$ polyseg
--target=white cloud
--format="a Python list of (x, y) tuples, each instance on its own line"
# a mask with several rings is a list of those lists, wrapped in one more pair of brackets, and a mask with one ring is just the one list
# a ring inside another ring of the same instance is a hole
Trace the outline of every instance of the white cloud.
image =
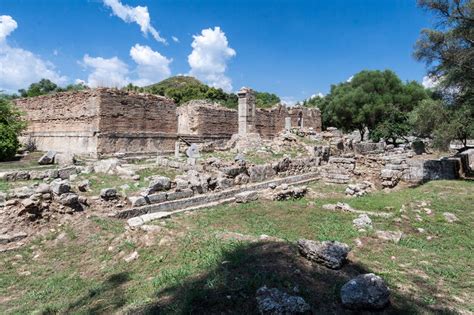
[(294, 97), (290, 96), (286, 96), (281, 98), (281, 103), (288, 107), (291, 107), (296, 105), (297, 104), (297, 100)]
[(434, 88), (438, 86), (439, 82), (438, 78), (431, 76), (424, 76), (422, 81), (422, 85), (426, 88), (430, 89)]
[(130, 54), (133, 60), (137, 63), (137, 67), (136, 71), (138, 75), (138, 79), (134, 83), (140, 86), (148, 85), (160, 81), (165, 78), (170, 76), (171, 71), (169, 66), (172, 60), (165, 57), (158, 52), (154, 51), (148, 46), (142, 46), (137, 44), (130, 49)]
[(224, 32), (221, 31), (220, 27), (216, 27), (213, 29), (210, 28), (201, 30), (201, 35), (195, 35), (192, 44), (193, 51), (191, 53), (188, 57), (188, 62), (191, 68), (190, 74), (204, 81), (214, 87), (221, 88), (227, 91), (232, 91), (232, 84), (231, 79), (226, 76), (225, 73), (229, 59), (235, 56), (236, 54), (235, 50), (229, 47), (227, 39)]
[(83, 62), (82, 62), (84, 66), (92, 69), (92, 72), (88, 76), (87, 85), (91, 87), (122, 87), (130, 82), (129, 78), (127, 77), (129, 73), (128, 66), (122, 61), (118, 57), (113, 57), (108, 59), (100, 57), (91, 57), (86, 54), (83, 58)]
[(172, 36), (172, 40), (176, 43), (179, 43), (180, 42), (178, 38), (176, 36)]
[(9, 46), (6, 39), (18, 26), (17, 22), (10, 16), (0, 16), (0, 90), (4, 90), (8, 92), (13, 92), (19, 89), (28, 87), (31, 83), (36, 82), (44, 78), (48, 79), (58, 84), (63, 84), (67, 82), (67, 78), (59, 74), (52, 63), (44, 60), (27, 50)]
[(354, 76), (353, 75), (349, 77), (346, 81), (347, 82), (351, 82)]
[(313, 99), (317, 97), (322, 98), (324, 97), (324, 94), (320, 92), (319, 92), (316, 94), (311, 95), (309, 99)]
[(15, 30), (18, 26), (17, 22), (10, 16), (5, 15), (1, 15), (3, 16), (0, 16), (0, 42), (4, 42), (7, 36)]
[(167, 42), (165, 38), (161, 37), (158, 31), (151, 25), (151, 21), (149, 12), (147, 7), (140, 6), (134, 7), (122, 4), (119, 0), (103, 0), (104, 4), (112, 9), (113, 13), (124, 21), (128, 23), (137, 23), (140, 27), (141, 31), (145, 36), (149, 33), (159, 42), (166, 44)]

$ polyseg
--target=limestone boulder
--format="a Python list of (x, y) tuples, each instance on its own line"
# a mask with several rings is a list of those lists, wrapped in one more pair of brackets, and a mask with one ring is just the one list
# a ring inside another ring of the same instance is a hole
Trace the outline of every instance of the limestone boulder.
[(254, 201), (258, 199), (258, 192), (256, 191), (247, 191), (235, 195), (235, 199), (237, 203), (247, 203), (251, 201)]
[(358, 229), (371, 229), (372, 227), (372, 221), (368, 215), (366, 214), (360, 214), (358, 218), (357, 218), (352, 221), (355, 228), (356, 227)]
[(100, 191), (100, 197), (105, 200), (111, 200), (117, 198), (117, 190), (114, 188), (105, 188)]
[(286, 293), (276, 288), (268, 288), (265, 286), (258, 289), (256, 293), (256, 297), (258, 308), (260, 314), (285, 315), (290, 314), (311, 314), (311, 308), (302, 297), (298, 296), (293, 296)]
[(42, 156), (40, 158), (38, 161), (38, 164), (43, 165), (53, 164), (55, 159), (56, 153), (55, 151), (49, 151)]
[(372, 273), (360, 275), (344, 284), (340, 293), (342, 303), (344, 307), (355, 310), (380, 310), (387, 306), (390, 302), (390, 293), (389, 289), (382, 278)]
[(66, 152), (64, 153), (57, 153), (54, 158), (54, 164), (57, 164), (61, 166), (67, 166), (75, 164), (76, 160), (74, 153)]
[(58, 199), (58, 202), (65, 206), (72, 207), (77, 206), (79, 201), (79, 197), (77, 194), (73, 193), (63, 193), (65, 194), (61, 194)]
[(311, 261), (315, 262), (331, 269), (340, 269), (346, 261), (350, 248), (347, 244), (334, 241), (326, 241), (320, 242), (311, 240), (301, 239), (297, 241), (298, 249), (301, 255)]
[(150, 182), (147, 190), (148, 194), (151, 194), (158, 191), (169, 190), (171, 187), (171, 182), (170, 178), (163, 176), (154, 176), (151, 180)]
[(45, 183), (40, 183), (36, 189), (35, 188), (35, 193), (46, 194), (51, 192), (51, 186)]
[(66, 180), (57, 179), (52, 182), (51, 182), (50, 186), (53, 193), (57, 195), (60, 195), (64, 193), (68, 193), (69, 192), (71, 187), (70, 186), (69, 182), (70, 181)]
[(109, 158), (111, 159), (100, 160), (94, 163), (93, 168), (94, 172), (99, 173), (109, 174), (113, 174), (116, 172), (116, 168), (120, 165), (120, 161), (116, 158)]

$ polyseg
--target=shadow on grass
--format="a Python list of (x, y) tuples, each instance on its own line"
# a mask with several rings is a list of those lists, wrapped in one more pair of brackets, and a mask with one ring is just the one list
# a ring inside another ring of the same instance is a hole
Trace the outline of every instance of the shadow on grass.
[(122, 286), (124, 284), (130, 280), (129, 274), (125, 272), (113, 274), (99, 286), (93, 289), (90, 289), (88, 293), (74, 302), (70, 304), (63, 314), (68, 314), (77, 313), (81, 310), (86, 309), (85, 314), (96, 314), (113, 313), (113, 311), (117, 310), (124, 306), (126, 302), (123, 291)]
[[(363, 266), (349, 261), (341, 270), (332, 270), (309, 262), (299, 255), (295, 246), (290, 244), (277, 242), (264, 242), (262, 243), (241, 243), (231, 251), (224, 253), (223, 257), (217, 267), (203, 274), (193, 276), (174, 286), (169, 286), (157, 292), (155, 302), (129, 312), (130, 314), (258, 314), (255, 296), (256, 290), (264, 285), (281, 289), (292, 295), (301, 295), (312, 307), (312, 314), (356, 314), (356, 312), (344, 309), (341, 304), (339, 296), (340, 289), (345, 282), (360, 274), (372, 272)], [(391, 296), (391, 305), (378, 314), (390, 314), (449, 313), (449, 310), (433, 309), (429, 308), (426, 304), (392, 289)]]

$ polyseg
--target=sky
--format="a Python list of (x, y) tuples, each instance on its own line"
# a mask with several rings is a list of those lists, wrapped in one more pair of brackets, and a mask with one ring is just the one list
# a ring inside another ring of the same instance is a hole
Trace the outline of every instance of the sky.
[(103, 86), (120, 87), (129, 83), (144, 86), (174, 75), (191, 75), (210, 85), (234, 92), (244, 86), (257, 90), (275, 93), (289, 103), (330, 91), (330, 85), (347, 80), (361, 70), (392, 69), (403, 80), (416, 80), (422, 83), (426, 73), (425, 65), (413, 59), (413, 48), (422, 28), (432, 27), (434, 22), (428, 14), (416, 6), (415, 0), (330, 0), (323, 1), (281, 0), (48, 0), (0, 0), (0, 90), (13, 92), (45, 77), (61, 85), (83, 82), (92, 87)]

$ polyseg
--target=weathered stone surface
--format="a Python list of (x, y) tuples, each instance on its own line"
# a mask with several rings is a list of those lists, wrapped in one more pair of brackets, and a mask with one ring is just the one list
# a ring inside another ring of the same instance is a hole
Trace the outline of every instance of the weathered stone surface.
[(169, 190), (171, 187), (171, 182), (170, 178), (163, 176), (154, 176), (150, 182), (147, 191), (148, 194), (151, 194), (155, 192), (165, 190)]
[(368, 215), (366, 214), (362, 214), (357, 218), (352, 221), (354, 226), (358, 229), (371, 229), (372, 227), (372, 221)]
[(58, 172), (58, 177), (62, 179), (69, 179), (71, 175), (77, 174), (77, 171), (75, 167), (73, 166), (69, 167), (67, 167), (59, 169)]
[(272, 194), (272, 200), (280, 201), (284, 200), (295, 199), (299, 199), (305, 196), (307, 192), (308, 191), (306, 186), (296, 187), (291, 186), (291, 187), (286, 186), (282, 185), (284, 187), (278, 187), (272, 191), (271, 196)]
[(247, 203), (251, 201), (254, 201), (258, 199), (258, 192), (256, 191), (246, 191), (248, 192), (243, 192), (235, 195), (235, 199), (237, 203)]
[(75, 156), (73, 153), (67, 152), (63, 152), (65, 153), (57, 153), (54, 158), (54, 163), (59, 165), (62, 166), (66, 166), (73, 165), (75, 162)]
[(265, 286), (258, 289), (256, 293), (257, 304), (260, 314), (282, 315), (295, 314), (301, 314), (310, 313), (311, 308), (302, 297), (298, 296), (292, 296), (275, 288), (268, 288)]
[(90, 181), (86, 179), (87, 180), (84, 180), (78, 183), (77, 187), (79, 191), (84, 192), (86, 192), (90, 187)]
[(100, 191), (100, 197), (105, 200), (111, 200), (117, 198), (117, 190), (114, 188), (105, 188)]
[(191, 189), (184, 189), (184, 190), (173, 192), (168, 192), (166, 195), (166, 200), (170, 201), (185, 198), (192, 197), (193, 195), (193, 190)]
[(303, 239), (296, 241), (300, 254), (309, 260), (310, 260), (327, 267), (333, 269), (340, 269), (345, 262), (348, 254), (351, 248), (346, 244), (335, 241), (325, 241), (321, 242)]
[(346, 283), (341, 289), (341, 300), (344, 307), (356, 310), (378, 310), (382, 309), (388, 305), (390, 301), (389, 299), (390, 293), (389, 289), (381, 278), (372, 273), (360, 275)]
[(40, 165), (44, 165), (53, 164), (56, 153), (55, 151), (49, 151), (43, 155), (38, 161), (38, 162)]
[(43, 194), (51, 192), (51, 186), (45, 183), (40, 183), (36, 189), (35, 190), (36, 193), (40, 193)]
[(449, 212), (445, 212), (444, 211), (443, 216), (447, 222), (451, 223), (455, 222), (459, 220), (455, 214)]
[(376, 237), (382, 240), (389, 241), (394, 241), (392, 242), (398, 243), (401, 239), (403, 235), (404, 234), (400, 231), (383, 231), (379, 230), (375, 232)]
[(1, 234), (0, 237), (0, 244), (6, 244), (11, 242), (15, 242), (25, 238), (29, 235), (28, 234), (24, 232), (17, 232), (19, 233), (9, 234)]
[(50, 186), (53, 193), (57, 195), (60, 195), (64, 193), (68, 193), (70, 190), (70, 186), (69, 182), (70, 181), (57, 179), (52, 182), (51, 182)]
[(116, 172), (116, 168), (121, 164), (117, 158), (109, 158), (111, 159), (100, 160), (94, 163), (93, 169), (95, 173), (113, 174)]
[(66, 206), (72, 207), (78, 204), (78, 200), (79, 196), (77, 194), (73, 193), (64, 193), (59, 196), (58, 202)]

